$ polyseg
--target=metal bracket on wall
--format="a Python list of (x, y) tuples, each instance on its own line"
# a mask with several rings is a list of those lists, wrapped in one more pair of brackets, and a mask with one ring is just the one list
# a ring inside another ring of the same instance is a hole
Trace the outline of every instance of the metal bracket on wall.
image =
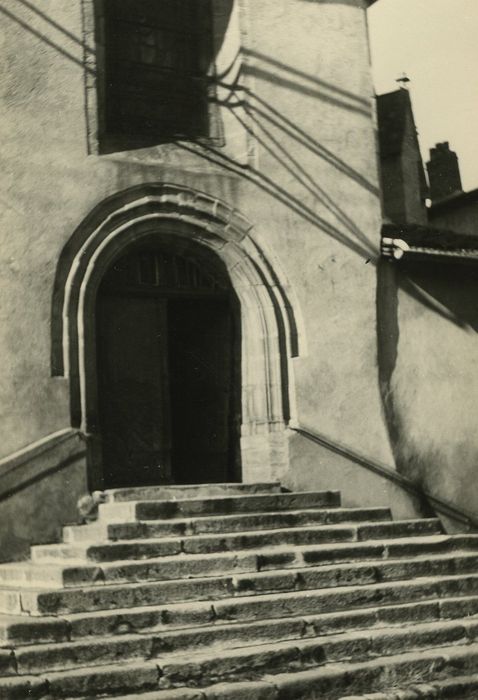
[(410, 251), (410, 246), (403, 239), (383, 237), (382, 239), (381, 248), (382, 255), (397, 260), (401, 259), (405, 253)]

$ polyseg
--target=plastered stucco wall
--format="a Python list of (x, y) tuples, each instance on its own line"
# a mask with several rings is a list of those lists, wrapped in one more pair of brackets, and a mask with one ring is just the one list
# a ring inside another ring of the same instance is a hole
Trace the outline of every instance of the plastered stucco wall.
[(478, 460), (478, 437), (476, 429), (478, 398), (478, 272), (473, 265), (419, 261), (409, 262), (403, 261), (398, 264), (384, 262), (380, 274), (379, 293), (379, 339), (382, 388), (398, 470), (428, 492), (472, 513), (478, 511), (478, 482), (476, 475)]
[[(69, 380), (50, 374), (50, 312), (55, 268), (61, 250), (83, 218), (106, 197), (131, 186), (151, 182), (171, 182), (206, 192), (240, 210), (254, 225), (255, 240), (273, 250), (287, 280), (299, 322), (299, 355), (291, 361), (291, 418), (387, 463), (393, 462), (378, 384), (376, 333), (376, 269), (381, 219), (377, 175), (373, 107), (364, 2), (282, 0), (238, 1), (217, 43), (221, 66), (234, 66), (218, 92), (226, 146), (202, 149), (186, 143), (97, 156), (90, 147), (96, 132), (90, 97), (95, 86), (95, 50), (90, 25), (84, 26), (82, 16), (92, 4), (87, 0), (33, 0), (28, 6), (19, 0), (6, 0), (2, 5), (2, 104), (1, 235), (0, 258), (2, 294), (0, 341), (0, 404), (1, 454), (5, 455), (43, 436), (69, 425)], [(85, 74), (83, 39), (87, 44), (88, 70)]]

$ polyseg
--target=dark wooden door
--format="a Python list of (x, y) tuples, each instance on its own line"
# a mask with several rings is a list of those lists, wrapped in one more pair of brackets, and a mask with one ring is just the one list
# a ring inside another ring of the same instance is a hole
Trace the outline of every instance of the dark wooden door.
[(147, 485), (169, 481), (170, 456), (169, 397), (167, 363), (167, 342), (166, 301), (158, 298), (112, 295), (101, 295), (98, 300), (97, 315), (99, 413), (104, 481), (106, 488), (137, 485)]
[(196, 299), (181, 299), (168, 301), (168, 328), (171, 438), (172, 452), (172, 472), (175, 483), (202, 483), (234, 480), (234, 407), (236, 398), (234, 394), (234, 319), (230, 303), (227, 299), (205, 298)]
[(237, 480), (238, 428), (237, 412), (238, 394), (236, 387), (238, 374), (234, 316), (229, 299), (204, 296), (197, 298), (103, 294), (98, 297), (97, 315), (99, 415), (104, 483), (105, 488), (163, 483), (205, 483)]

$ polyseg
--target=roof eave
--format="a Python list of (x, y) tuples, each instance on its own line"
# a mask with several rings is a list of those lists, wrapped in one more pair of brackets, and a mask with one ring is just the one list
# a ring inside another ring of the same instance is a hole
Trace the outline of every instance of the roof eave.
[(406, 258), (430, 259), (435, 258), (472, 262), (478, 261), (478, 235), (460, 234), (450, 231), (428, 227), (419, 226), (412, 224), (397, 225), (390, 222), (384, 222), (382, 229), (381, 252), (382, 256), (396, 261)]

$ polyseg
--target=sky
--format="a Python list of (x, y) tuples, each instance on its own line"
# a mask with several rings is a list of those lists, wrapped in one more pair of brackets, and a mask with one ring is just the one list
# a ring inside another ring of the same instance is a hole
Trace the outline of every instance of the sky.
[(429, 149), (438, 142), (449, 141), (451, 150), (458, 154), (464, 191), (478, 188), (478, 0), (377, 0), (368, 13), (373, 72), (376, 93), (381, 94), (397, 89), (396, 79), (405, 72), (410, 79), (409, 87), (424, 162), (429, 159)]

